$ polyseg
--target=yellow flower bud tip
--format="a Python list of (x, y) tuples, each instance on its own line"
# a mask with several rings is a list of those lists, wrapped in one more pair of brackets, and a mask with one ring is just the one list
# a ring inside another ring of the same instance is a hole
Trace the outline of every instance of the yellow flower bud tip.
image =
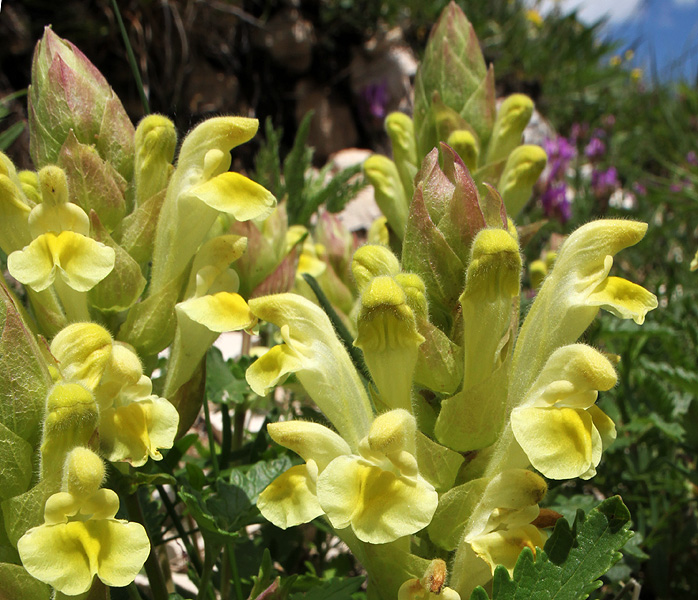
[(361, 302), (362, 312), (370, 313), (375, 309), (381, 308), (398, 307), (406, 304), (406, 296), (404, 290), (394, 278), (389, 276), (379, 276), (372, 279), (365, 288), (361, 296)]
[(62, 484), (63, 490), (77, 498), (86, 499), (94, 495), (101, 486), (105, 477), (105, 466), (103, 461), (97, 454), (85, 447), (75, 447), (67, 456), (64, 466)]
[(23, 170), (18, 173), (19, 181), (24, 185), (28, 185), (38, 189), (39, 187), (39, 182), (38, 175), (36, 172), (28, 170)]
[(368, 436), (368, 447), (374, 452), (379, 452), (387, 456), (405, 451), (413, 454), (415, 449), (416, 422), (414, 416), (404, 409), (396, 409), (380, 415), (373, 420)]
[(471, 260), (467, 270), (466, 294), (476, 294), (499, 295), (503, 293), (513, 297), (518, 295), (521, 267), (521, 258), (517, 241), (506, 231), (501, 229), (483, 229), (476, 235), (471, 251)]
[(360, 291), (367, 285), (370, 280), (377, 276), (384, 275), (394, 276), (400, 272), (400, 265), (398, 260), (392, 252), (386, 247), (377, 245), (366, 245), (359, 248), (355, 253), (352, 260), (351, 269), (355, 280)]
[(415, 314), (427, 318), (428, 314), (428, 305), (426, 297), (426, 288), (424, 282), (417, 274), (409, 273), (399, 273), (394, 278), (397, 283), (401, 286), (405, 294), (407, 303)]
[(66, 379), (79, 381), (92, 389), (98, 384), (112, 351), (112, 338), (108, 331), (96, 323), (73, 323), (66, 327), (56, 335), (50, 345), (50, 349)]
[(386, 117), (385, 124), (386, 130), (392, 139), (394, 137), (400, 140), (401, 145), (405, 146), (414, 142), (409, 139), (409, 137), (414, 135), (414, 126), (412, 120), (407, 114), (400, 112), (393, 112)]
[(55, 205), (67, 203), (69, 201), (68, 194), (68, 186), (66, 174), (62, 169), (56, 166), (47, 166), (40, 170), (38, 174), (39, 185), (43, 202), (47, 205)]
[(516, 148), (510, 155), (505, 168), (505, 174), (504, 181), (500, 182), (500, 185), (533, 185), (547, 164), (547, 155), (541, 147), (534, 145), (523, 145)]
[(78, 416), (83, 415), (86, 410), (97, 410), (92, 393), (82, 385), (75, 383), (67, 383), (59, 382), (52, 387), (47, 397), (47, 414), (50, 419), (53, 414), (60, 413), (64, 415), (72, 413)]
[(177, 138), (176, 130), (172, 121), (165, 116), (153, 114), (147, 116), (141, 120), (136, 130), (135, 137), (135, 143), (139, 152), (147, 154), (157, 153), (169, 162), (173, 161)]
[(527, 123), (531, 116), (534, 108), (533, 101), (527, 96), (523, 94), (512, 94), (503, 101), (499, 109), (499, 113), (508, 121), (515, 122), (519, 122), (523, 121)]
[(479, 155), (479, 145), (472, 133), (466, 130), (455, 130), (449, 136), (446, 143), (453, 148), (460, 157), (470, 172), (477, 168)]

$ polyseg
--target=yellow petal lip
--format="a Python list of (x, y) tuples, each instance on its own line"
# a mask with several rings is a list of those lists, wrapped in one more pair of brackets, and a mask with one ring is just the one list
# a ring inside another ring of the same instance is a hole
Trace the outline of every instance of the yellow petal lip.
[(256, 323), (256, 318), (252, 313), (244, 300), (239, 294), (224, 292), (190, 299), (177, 305), (177, 311), (185, 315), (191, 320), (205, 327), (211, 331), (219, 333), (247, 329)]
[(317, 490), (319, 502), (333, 526), (340, 529), (350, 526), (359, 540), (374, 544), (387, 543), (420, 530), (429, 524), (438, 504), (438, 495), (432, 486), (420, 479), (411, 480), (348, 456), (341, 456), (331, 462), (318, 478)]
[(315, 491), (315, 484), (308, 471), (307, 465), (298, 465), (292, 467), (273, 481), (260, 495), (257, 502), (257, 506), (264, 517), (278, 527), (284, 529), (309, 522), (315, 518), (321, 516), (324, 512), (319, 503)]
[(618, 277), (607, 277), (588, 297), (588, 305), (597, 305), (618, 317), (626, 319), (631, 318), (638, 324), (643, 324), (646, 313), (658, 307), (658, 302), (655, 295), (638, 285)]
[(52, 284), (57, 276), (61, 277), (70, 287), (79, 292), (87, 292), (105, 278), (113, 269), (115, 260), (115, 250), (84, 236), (70, 231), (64, 231), (59, 234), (47, 233), (38, 237), (22, 250), (13, 252), (8, 258), (8, 270), (17, 280), (37, 291), (45, 290)]
[(286, 344), (282, 344), (273, 347), (268, 351), (257, 359), (250, 368), (246, 371), (246, 378), (252, 390), (257, 394), (261, 396), (265, 395), (276, 385), (284, 381), (288, 375), (302, 368), (302, 362)]
[(570, 408), (559, 408), (523, 407), (513, 410), (511, 416), (511, 425), (515, 438), (528, 457), (532, 465), (544, 475), (552, 479), (570, 479), (585, 473), (592, 465), (593, 460), (592, 451), (593, 420), (586, 410)]
[(239, 173), (231, 172), (225, 172), (210, 179), (190, 189), (188, 193), (202, 201), (210, 207), (233, 216), (239, 221), (244, 221), (268, 216), (276, 206), (276, 199), (267, 189)]
[(149, 457), (156, 461), (162, 459), (161, 449), (168, 449), (172, 447), (179, 423), (179, 416), (175, 407), (166, 399), (154, 395), (149, 397), (105, 410), (100, 415), (100, 424), (99, 428), (101, 449), (110, 461), (125, 461), (136, 467), (144, 465)]

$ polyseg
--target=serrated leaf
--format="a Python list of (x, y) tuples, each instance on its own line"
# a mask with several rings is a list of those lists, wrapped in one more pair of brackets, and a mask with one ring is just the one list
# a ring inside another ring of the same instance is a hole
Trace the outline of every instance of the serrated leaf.
[[(558, 520), (554, 531), (543, 550), (537, 550), (535, 558), (530, 548), (524, 548), (520, 555), (511, 578), (506, 568), (498, 566), (495, 571), (492, 588), (492, 600), (583, 600), (602, 584), (599, 580), (621, 557), (620, 550), (633, 534), (629, 529), (630, 514), (620, 498), (616, 496), (604, 501), (585, 517), (580, 510), (571, 530), (565, 519)], [(471, 594), (471, 600), (486, 600), (488, 596), (481, 587)]]

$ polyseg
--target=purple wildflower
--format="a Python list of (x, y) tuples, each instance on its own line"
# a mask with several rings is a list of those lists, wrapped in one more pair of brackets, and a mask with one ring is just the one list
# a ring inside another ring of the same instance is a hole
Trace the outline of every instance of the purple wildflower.
[(616, 168), (612, 166), (606, 170), (595, 170), (592, 172), (591, 185), (596, 195), (601, 196), (609, 195), (620, 185)]
[(563, 224), (571, 218), (571, 204), (567, 192), (567, 186), (564, 182), (552, 184), (548, 186), (541, 196), (541, 200), (544, 212), (547, 217), (556, 218)]
[(584, 152), (587, 157), (591, 159), (598, 158), (604, 155), (606, 151), (606, 147), (603, 141), (598, 137), (592, 137), (591, 139), (585, 148)]
[(387, 115), (387, 105), (389, 101), (388, 86), (387, 79), (379, 82), (371, 83), (363, 87), (360, 93), (362, 102), (370, 116), (376, 119), (381, 120)]
[(698, 165), (698, 156), (695, 151), (689, 151), (686, 156), (685, 158), (688, 164), (695, 166)]
[(639, 182), (634, 182), (632, 187), (634, 192), (639, 195), (643, 196), (647, 194), (647, 190), (645, 186)]

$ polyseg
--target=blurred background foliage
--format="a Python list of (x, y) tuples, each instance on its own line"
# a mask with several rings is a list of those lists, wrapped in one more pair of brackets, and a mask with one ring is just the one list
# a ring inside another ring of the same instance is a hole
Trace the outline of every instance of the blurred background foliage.
[[(698, 586), (697, 470), (698, 442), (698, 275), (688, 269), (698, 245), (698, 94), (694, 81), (660, 85), (630, 66), (631, 49), (603, 40), (599, 25), (583, 25), (574, 13), (541, 15), (521, 0), (459, 1), (475, 28), (487, 60), (495, 65), (499, 96), (519, 91), (531, 95), (539, 112), (538, 141), (566, 139), (571, 149), (559, 173), (544, 175), (523, 223), (549, 219), (523, 250), (529, 262), (554, 249), (557, 237), (594, 217), (625, 217), (649, 222), (648, 236), (614, 267), (659, 295), (661, 309), (651, 312), (643, 328), (601, 316), (586, 336), (588, 342), (620, 357), (618, 387), (602, 395), (601, 407), (615, 419), (620, 434), (592, 481), (553, 485), (548, 502), (563, 513), (586, 498), (593, 503), (619, 492), (630, 509), (638, 534), (596, 597), (613, 597), (620, 581), (638, 580), (642, 599), (694, 599)], [(152, 110), (172, 116), (181, 132), (211, 114), (234, 113), (270, 119), (266, 134), (277, 135), (262, 148), (267, 159), (280, 164), (292, 148), (299, 125), (309, 109), (317, 111), (306, 137), (316, 153), (303, 155), (321, 167), (334, 151), (353, 146), (382, 151), (386, 146), (382, 123), (386, 110), (409, 109), (409, 97), (400, 98), (370, 70), (387, 56), (420, 57), (430, 28), (447, 1), (396, 0), (377, 2), (362, 0), (123, 0), (119, 2)], [(0, 143), (19, 167), (29, 167), (23, 91), (28, 84), (33, 46), (49, 23), (59, 35), (74, 42), (105, 75), (136, 122), (143, 111), (110, 0), (26, 0), (3, 3), (0, 25)], [(270, 532), (253, 556), (267, 546), (290, 573), (304, 560), (308, 574), (330, 577), (356, 574), (351, 563), (327, 550), (321, 530), (301, 541), (299, 531)], [(254, 439), (237, 443), (239, 461), (243, 451), (257, 455), (265, 440)], [(236, 155), (237, 165), (252, 171), (255, 151), (246, 146), (245, 154)], [(569, 211), (563, 216), (547, 204), (553, 190)], [(283, 554), (302, 543), (308, 552), (302, 556)], [(254, 143), (265, 144), (262, 131)]]

